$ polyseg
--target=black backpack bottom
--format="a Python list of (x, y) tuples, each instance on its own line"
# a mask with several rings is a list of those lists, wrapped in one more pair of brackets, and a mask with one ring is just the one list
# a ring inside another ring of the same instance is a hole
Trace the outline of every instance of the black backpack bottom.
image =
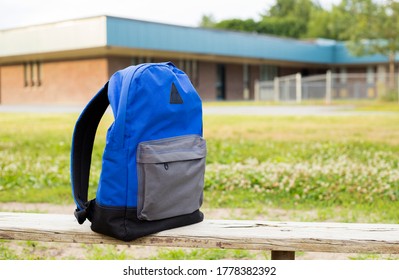
[(170, 218), (154, 221), (149, 221), (139, 220), (137, 217), (137, 208), (115, 207), (106, 207), (99, 205), (94, 200), (90, 202), (90, 207), (87, 209), (88, 213), (88, 218), (91, 222), (91, 229), (95, 232), (99, 233), (125, 241), (131, 241), (138, 238), (165, 230), (188, 225), (198, 223), (204, 220), (204, 214), (198, 210), (194, 211), (193, 213)]

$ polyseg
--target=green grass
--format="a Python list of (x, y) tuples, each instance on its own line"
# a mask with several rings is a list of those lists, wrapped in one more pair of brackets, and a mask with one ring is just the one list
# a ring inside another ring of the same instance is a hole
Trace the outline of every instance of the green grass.
[(128, 246), (104, 245), (81, 245), (78, 250), (82, 256), (73, 256), (67, 255), (57, 256), (57, 253), (60, 248), (51, 244), (42, 242), (22, 241), (13, 244), (9, 241), (0, 241), (0, 260), (38, 260), (61, 259), (78, 259), (101, 260), (127, 260), (131, 259), (156, 260), (210, 260), (233, 259), (270, 259), (270, 253), (244, 250), (222, 249), (170, 249), (162, 248), (154, 251), (147, 256), (143, 256), (135, 251), (130, 251)]
[[(0, 202), (10, 201), (31, 202), (72, 203), (69, 171), (71, 142), (74, 124), (78, 116), (74, 114), (0, 114), (0, 159)], [(107, 118), (109, 123), (111, 118), (107, 117), (99, 129), (101, 132), (96, 140), (96, 148), (93, 153), (92, 178), (98, 179), (101, 162), (102, 145), (104, 146)], [(91, 195), (94, 195), (95, 183), (93, 179), (91, 183)]]
[(252, 259), (256, 258), (256, 254), (247, 250), (236, 250), (214, 249), (161, 249), (156, 257), (150, 259), (157, 260), (200, 260), (198, 259), (207, 260), (235, 259)]
[[(239, 219), (267, 216), (273, 218), (271, 209), (282, 209), (291, 213), (288, 219), (302, 221), (321, 221), (395, 223), (399, 221), (399, 113), (353, 116), (320, 117), (306, 116), (204, 116), (204, 134), (208, 145), (207, 168), (205, 182), (204, 209), (242, 209), (232, 218)], [(72, 204), (73, 200), (71, 195), (69, 166), (72, 131), (78, 114), (4, 114), (0, 115), (0, 202), (46, 202), (58, 204)], [(248, 251), (194, 249), (194, 250), (166, 249), (149, 258), (154, 259), (238, 259), (269, 258), (269, 255), (260, 256)], [(100, 125), (95, 143), (91, 170), (90, 197), (94, 197), (99, 176), (106, 131), (112, 120), (108, 114)], [(46, 246), (32, 242), (22, 244), (23, 249), (17, 250), (0, 241), (0, 259), (20, 259), (55, 258), (51, 255), (43, 256)], [(112, 246), (88, 246), (86, 259), (123, 259), (136, 258), (125, 251)], [(381, 111), (394, 111), (396, 104), (386, 106), (377, 104), (360, 110), (380, 107)], [(357, 255), (354, 259), (373, 259), (382, 257), (374, 255)]]
[(134, 256), (129, 256), (126, 251), (127, 250), (118, 250), (117, 246), (111, 245), (84, 245), (85, 248), (87, 252), (86, 257), (87, 259), (94, 260), (124, 260), (134, 258)]
[(288, 209), (320, 209), (317, 220), (357, 221), (356, 219), (366, 222), (399, 222), (398, 208), (399, 190), (399, 175), (398, 171), (399, 159), (399, 114), (380, 115), (325, 117), (238, 117), (213, 116), (204, 118), (208, 142), (208, 160), (206, 182), (206, 190), (213, 195), (205, 197), (207, 204), (216, 207), (240, 207), (256, 209), (259, 213), (270, 207), (282, 207)]
[(0, 240), (0, 260), (16, 260), (20, 259), (21, 256), (14, 251), (16, 250), (14, 250), (8, 246), (7, 246), (9, 242)]
[[(385, 115), (324, 117), (220, 116), (206, 116), (204, 120), (204, 133), (208, 143), (208, 150), (205, 192), (206, 207), (240, 207), (245, 208), (275, 205), (287, 207), (294, 205), (304, 207), (351, 207), (354, 202), (365, 207), (380, 203), (396, 204), (399, 198), (399, 176), (398, 172), (399, 160), (399, 114)], [(0, 201), (72, 203), (69, 173), (69, 162), (72, 133), (77, 114), (0, 114), (0, 143)], [(106, 129), (113, 120), (107, 115), (99, 128), (94, 150), (91, 173), (90, 197), (94, 197), (101, 166), (101, 156), (104, 145)]]

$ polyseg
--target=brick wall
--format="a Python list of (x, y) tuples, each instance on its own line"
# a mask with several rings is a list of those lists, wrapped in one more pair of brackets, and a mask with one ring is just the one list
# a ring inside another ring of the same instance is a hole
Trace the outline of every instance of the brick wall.
[(27, 64), (28, 70), (26, 70), (24, 64), (4, 66), (0, 67), (1, 87), (1, 104), (86, 104), (108, 79), (107, 59), (102, 58), (96, 59), (74, 60), (67, 61), (49, 62), (40, 63), (40, 79), (37, 78), (37, 66), (33, 65), (34, 71), (34, 78), (32, 82), (31, 65)]
[[(85, 105), (98, 91), (106, 82), (113, 73), (130, 65), (133, 61), (128, 57), (121, 57), (114, 56), (107, 58), (100, 58), (46, 62), (42, 62), (39, 67), (34, 63), (11, 65), (4, 65), (0, 67), (0, 100), (1, 104), (73, 104)], [(217, 64), (214, 62), (202, 61), (198, 61), (195, 79), (195, 87), (203, 100), (216, 100)], [(225, 91), (227, 100), (243, 100), (243, 64), (225, 64)], [(250, 91), (250, 98), (253, 99), (254, 93), (254, 81), (259, 78), (259, 66), (251, 65), (249, 69)], [(32, 74), (31, 67), (36, 69)], [(174, 61), (176, 65), (180, 61)], [(164, 59), (160, 61), (166, 61), (169, 59)]]
[(226, 64), (226, 96), (226, 100), (242, 100), (243, 98), (243, 65), (241, 64)]
[(197, 90), (203, 100), (216, 100), (216, 68), (216, 64), (211, 62), (198, 62), (198, 83)]
[(116, 71), (117, 71), (125, 68), (129, 66), (131, 66), (132, 60), (132, 59), (124, 57), (110, 57), (108, 60), (108, 74), (110, 78)]

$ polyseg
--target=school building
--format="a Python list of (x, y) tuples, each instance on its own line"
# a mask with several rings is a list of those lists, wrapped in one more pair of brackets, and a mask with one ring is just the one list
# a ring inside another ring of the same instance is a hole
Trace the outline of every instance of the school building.
[(107, 16), (99, 16), (12, 29), (0, 30), (0, 104), (85, 104), (96, 93), (115, 71), (134, 64), (149, 62), (171, 61), (187, 73), (203, 100), (247, 100), (254, 99), (256, 81), (268, 81), (278, 77), (299, 73), (304, 77), (316, 74), (322, 74), (329, 70), (338, 73), (367, 73), (371, 75), (387, 72), (388, 64), (387, 58), (379, 55), (360, 57), (352, 56), (343, 43), (329, 40), (315, 40), (309, 41), (289, 39), (256, 34), (179, 26)]

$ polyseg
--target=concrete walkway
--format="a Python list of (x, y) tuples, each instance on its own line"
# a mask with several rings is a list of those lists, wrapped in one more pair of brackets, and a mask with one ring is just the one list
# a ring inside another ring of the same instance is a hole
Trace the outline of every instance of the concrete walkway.
[(0, 105), (0, 113), (78, 113), (82, 111), (84, 107), (85, 106), (78, 106), (56, 105)]
[[(353, 106), (310, 106), (306, 105), (278, 106), (253, 106), (249, 105), (245, 106), (232, 106), (228, 105), (214, 106), (208, 106), (205, 104), (203, 108), (204, 115), (261, 115), (284, 116), (337, 116), (360, 115), (380, 115), (395, 114), (395, 112), (384, 112), (362, 111), (355, 111)], [(0, 113), (79, 113), (83, 110), (84, 106), (42, 105), (0, 105)]]
[(351, 114), (355, 113), (354, 106), (231, 106), (225, 105), (227, 106), (205, 106), (203, 110), (205, 115), (267, 115), (294, 116), (317, 115), (334, 115)]

